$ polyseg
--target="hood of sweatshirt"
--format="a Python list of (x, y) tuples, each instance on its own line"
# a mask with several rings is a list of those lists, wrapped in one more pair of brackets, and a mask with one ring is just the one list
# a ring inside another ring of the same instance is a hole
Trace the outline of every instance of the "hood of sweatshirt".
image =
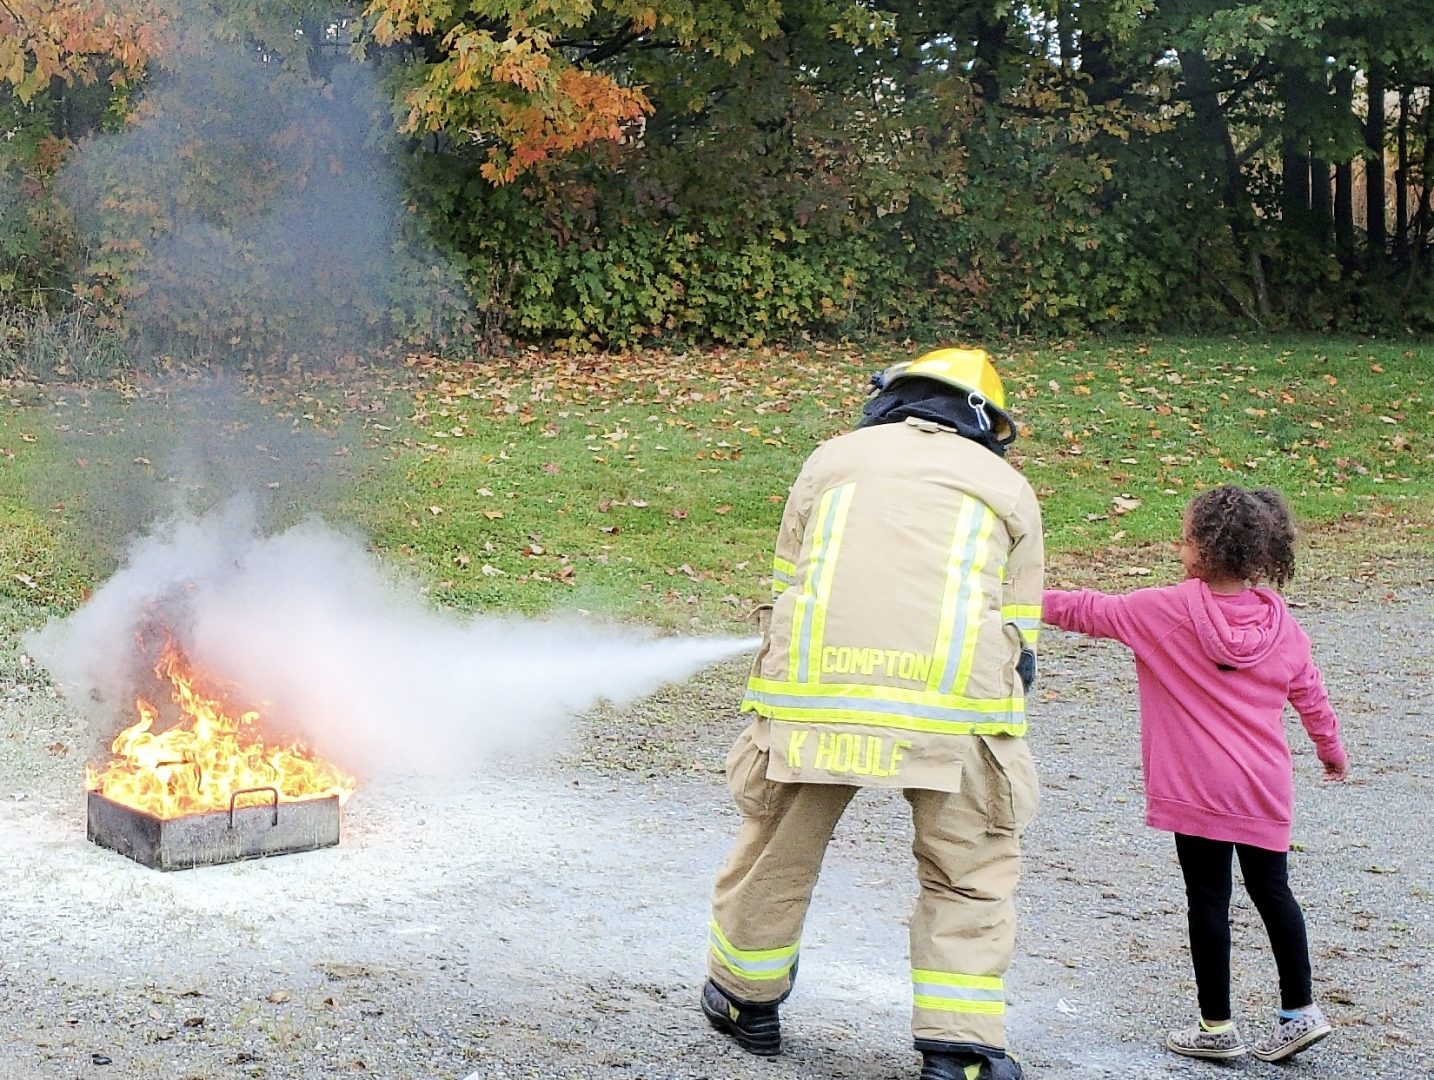
[(1288, 614), (1279, 593), (1263, 588), (1248, 589), (1238, 594), (1217, 596), (1200, 579), (1190, 578), (1180, 586), (1204, 654), (1215, 664), (1226, 668), (1243, 669), (1257, 664), (1269, 656), (1281, 638)]

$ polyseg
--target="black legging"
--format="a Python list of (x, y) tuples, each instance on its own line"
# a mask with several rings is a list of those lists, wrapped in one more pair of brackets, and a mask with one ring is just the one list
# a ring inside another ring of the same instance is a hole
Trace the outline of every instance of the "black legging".
[(1210, 1022), (1230, 1020), (1230, 939), (1229, 908), (1232, 891), (1232, 851), (1238, 853), (1245, 888), (1264, 923), (1278, 969), (1282, 1009), (1299, 1009), (1313, 1002), (1311, 970), (1304, 917), (1287, 881), (1287, 853), (1176, 833), (1176, 849), (1186, 886), (1190, 943), (1201, 1017)]

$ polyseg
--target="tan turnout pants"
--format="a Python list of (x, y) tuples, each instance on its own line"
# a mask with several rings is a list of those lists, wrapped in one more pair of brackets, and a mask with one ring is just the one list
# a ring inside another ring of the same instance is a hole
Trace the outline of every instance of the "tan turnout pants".
[[(1036, 777), (1024, 739), (968, 736), (959, 794), (907, 788), (904, 793), (912, 812), (919, 893), (909, 925), (913, 996), (912, 1032), (917, 1040), (976, 1043), (1005, 1048), (1003, 977), (1014, 949), (1015, 924), (1012, 896), (1019, 876), (1020, 834), (1034, 814), (1037, 798)], [(836, 825), (857, 789), (851, 786), (776, 782), (766, 779), (767, 751), (760, 749), (751, 726), (741, 734), (727, 759), (728, 782), (743, 818), (739, 837), (714, 885), (709, 974), (731, 997), (750, 1002), (775, 1001), (790, 991), (803, 923), (825, 851)]]

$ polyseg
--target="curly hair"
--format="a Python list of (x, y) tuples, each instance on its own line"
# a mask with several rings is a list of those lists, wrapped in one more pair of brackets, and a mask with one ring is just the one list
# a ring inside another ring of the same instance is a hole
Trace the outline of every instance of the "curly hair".
[(1295, 527), (1289, 510), (1279, 492), (1266, 488), (1252, 490), (1227, 484), (1204, 492), (1191, 501), (1185, 515), (1186, 536), (1196, 549), (1201, 573), (1253, 582), (1269, 582), (1277, 588), (1287, 584), (1294, 575)]

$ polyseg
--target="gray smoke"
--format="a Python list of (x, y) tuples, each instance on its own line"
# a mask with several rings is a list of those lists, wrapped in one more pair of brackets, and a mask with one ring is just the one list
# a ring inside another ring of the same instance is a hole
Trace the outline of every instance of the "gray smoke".
[(404, 202), (401, 161), (392, 132), (392, 99), (380, 88), (376, 69), (335, 50), (317, 74), (292, 47), (286, 56), (253, 39), (226, 40), (216, 33), (205, 4), (183, 17), (180, 47), (149, 75), (133, 120), (122, 131), (89, 138), (71, 159), (61, 183), (101, 280), (117, 271), (125, 287), (123, 322), (133, 346), (146, 355), (255, 360), (278, 368), (331, 362), (345, 354), (366, 354), (400, 340), (434, 342), (463, 329), (467, 306), (461, 274), (425, 239)]
[(108, 734), (133, 721), (133, 695), (143, 689), (158, 630), (171, 632), (198, 669), (232, 682), (241, 696), (235, 707), (259, 707), (267, 734), (303, 737), (324, 754), (363, 776), (387, 769), (447, 771), (538, 747), (563, 730), (565, 720), (602, 699), (623, 703), (756, 645), (751, 639), (664, 639), (626, 628), (570, 620), (462, 619), (424, 603), (413, 588), (386, 571), (359, 539), (314, 520), (275, 534), (261, 534), (247, 505), (237, 501), (204, 517), (179, 517), (163, 523), (135, 545), (126, 564), (75, 613), (25, 637), (24, 645), (69, 697), (87, 710), (98, 731)]

